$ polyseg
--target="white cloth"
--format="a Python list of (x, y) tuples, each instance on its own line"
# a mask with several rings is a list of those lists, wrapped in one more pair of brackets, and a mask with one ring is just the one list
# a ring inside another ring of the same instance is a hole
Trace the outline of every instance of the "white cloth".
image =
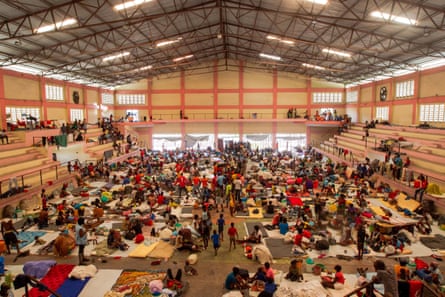
[(88, 277), (93, 277), (97, 272), (97, 268), (92, 264), (85, 266), (78, 265), (80, 266), (75, 266), (69, 275), (69, 278), (74, 278), (83, 280)]

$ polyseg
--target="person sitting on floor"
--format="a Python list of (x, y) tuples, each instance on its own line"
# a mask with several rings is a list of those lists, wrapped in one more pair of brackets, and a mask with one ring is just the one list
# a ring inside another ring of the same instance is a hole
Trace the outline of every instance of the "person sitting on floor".
[(38, 227), (39, 229), (44, 228), (49, 226), (49, 215), (48, 210), (47, 208), (43, 208), (40, 212), (38, 220)]
[(261, 243), (262, 234), (259, 225), (255, 225), (254, 228), (254, 229), (246, 240), (247, 242), (254, 243)]
[(267, 206), (266, 209), (266, 214), (274, 214), (275, 208), (272, 201), (269, 201)]
[(278, 228), (280, 223), (282, 219), (282, 214), (280, 213), (281, 212), (275, 211), (275, 213), (272, 219), (272, 223), (271, 224), (273, 228), (274, 229)]
[(266, 274), (264, 269), (262, 268), (264, 267), (259, 267), (257, 270), (257, 271), (251, 279), (249, 279), (250, 282), (259, 281), (263, 281), (265, 283), (267, 280)]
[(188, 275), (192, 275), (190, 276), (197, 275), (198, 275), (198, 271), (193, 267), (191, 266), (189, 261), (187, 260), (185, 261), (184, 272)]
[(279, 226), (280, 234), (283, 235), (284, 235), (289, 232), (289, 226), (286, 218), (283, 218), (281, 222), (280, 221)]
[(227, 290), (245, 290), (249, 288), (247, 281), (241, 276), (240, 272), (240, 268), (236, 267), (233, 267), (231, 272), (227, 275), (224, 286)]
[(440, 270), (438, 262), (432, 261), (434, 262), (431, 262), (428, 268), (416, 270), (414, 273), (415, 275), (429, 283), (433, 283), (439, 285), (443, 284), (444, 282), (444, 278), (442, 273)]
[(288, 272), (285, 277), (285, 279), (287, 279), (291, 281), (296, 281), (300, 282), (303, 281), (302, 262), (303, 262), (301, 258), (297, 258), (299, 259), (293, 259), (290, 264)]
[(345, 280), (345, 278), (342, 271), (341, 272), (342, 268), (340, 265), (335, 265), (334, 269), (335, 271), (334, 277), (327, 276), (323, 276), (322, 279), (321, 283), (323, 287), (330, 288), (338, 290), (340, 290), (344, 288)]
[(129, 246), (122, 240), (122, 238), (121, 234), (119, 230), (116, 230), (110, 229), (109, 234), (107, 238), (107, 244), (108, 248), (112, 249), (127, 250)]

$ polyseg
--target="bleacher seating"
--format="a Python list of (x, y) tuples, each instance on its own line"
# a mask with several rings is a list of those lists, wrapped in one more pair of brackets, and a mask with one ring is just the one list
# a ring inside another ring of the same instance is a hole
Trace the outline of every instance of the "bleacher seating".
[[(355, 167), (358, 161), (363, 161), (365, 157), (376, 156), (377, 152), (383, 155), (382, 160), (387, 152), (382, 151), (381, 142), (393, 139), (395, 144), (392, 147), (392, 157), (396, 153), (400, 153), (404, 159), (409, 156), (411, 163), (408, 169), (413, 173), (414, 177), (421, 173), (425, 175), (433, 182), (439, 185), (444, 192), (445, 190), (445, 168), (443, 165), (445, 162), (445, 130), (433, 129), (418, 129), (411, 127), (407, 127), (384, 125), (379, 125), (366, 131), (364, 124), (354, 124), (348, 129), (321, 144), (319, 151), (328, 156), (339, 161), (345, 162), (349, 165)], [(339, 154), (339, 148), (343, 149), (347, 149), (353, 153), (354, 159), (348, 158)]]
[(64, 179), (69, 176), (66, 167), (61, 167), (59, 162), (55, 161), (48, 156), (48, 152), (46, 147), (26, 146), (24, 140), (26, 136), (24, 131), (7, 132), (15, 142), (8, 145), (2, 145), (0, 148), (0, 166), (2, 169), (0, 172), (0, 187), (2, 198), (10, 189), (10, 180), (12, 186), (15, 187), (14, 180), (18, 188), (28, 190), (38, 187), (53, 185), (57, 185), (57, 181)]

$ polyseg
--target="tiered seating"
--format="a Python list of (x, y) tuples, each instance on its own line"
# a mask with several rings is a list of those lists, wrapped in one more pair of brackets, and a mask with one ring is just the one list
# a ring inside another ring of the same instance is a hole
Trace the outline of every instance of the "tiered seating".
[(9, 183), (11, 179), (16, 179), (18, 188), (24, 185), (27, 189), (35, 187), (39, 187), (43, 185), (50, 185), (55, 183), (57, 179), (68, 175), (67, 169), (61, 167), (59, 162), (54, 161), (48, 157), (48, 153), (44, 147), (22, 147), (18, 148), (12, 148), (8, 150), (3, 149), (0, 153), (0, 166), (2, 169), (0, 172), (0, 185), (1, 193), (6, 193), (9, 189)]
[(98, 140), (98, 138), (103, 132), (102, 128), (97, 128), (97, 126), (95, 127), (90, 127), (87, 129), (87, 133), (84, 135), (87, 142), (97, 142)]
[[(434, 129), (421, 129), (423, 130), (407, 127), (402, 129), (401, 127), (394, 127), (394, 130), (391, 130), (391, 126), (377, 125), (376, 129), (370, 129), (369, 134), (380, 139), (384, 139), (381, 135), (385, 135), (389, 138), (403, 139), (412, 144), (412, 146), (400, 147), (400, 153), (405, 154), (410, 157), (412, 167), (419, 171), (430, 172), (430, 175), (438, 178), (445, 173), (444, 165), (445, 159), (445, 147), (445, 131)], [(393, 151), (399, 151), (399, 147), (395, 147)]]
[(14, 144), (19, 143), (24, 141), (25, 134), (24, 131), (17, 131), (13, 132), (7, 131), (6, 133), (8, 137), (9, 142), (9, 146), (7, 143), (6, 145), (6, 140), (4, 140), (5, 142), (6, 147), (1, 147), (5, 149)]
[[(416, 176), (421, 173), (429, 177), (430, 181), (436, 183), (445, 191), (445, 168), (443, 165), (445, 162), (445, 130), (431, 129), (418, 129), (410, 127), (394, 127), (386, 125), (378, 125), (374, 128), (368, 129), (368, 136), (366, 136), (366, 131), (363, 124), (354, 124), (346, 131), (326, 141), (320, 146), (324, 154), (328, 152), (334, 159), (340, 157), (339, 160), (345, 159), (337, 153), (339, 148), (351, 150), (354, 154), (354, 158), (361, 158), (368, 157), (372, 159), (371, 155), (382, 154), (382, 156), (387, 153), (374, 150), (380, 147), (381, 141), (391, 139), (399, 140), (400, 146), (396, 144), (392, 148), (393, 153), (400, 152), (401, 154), (409, 157), (411, 161), (409, 169)], [(357, 163), (353, 160), (350, 164), (353, 166)]]
[(102, 158), (105, 151), (113, 150), (113, 143), (111, 142), (99, 145), (98, 144), (94, 142), (95, 143), (91, 143), (87, 144), (86, 150), (86, 154), (87, 152), (93, 158), (101, 159)]
[(41, 159), (46, 157), (47, 153), (43, 148), (31, 147), (25, 147), (23, 148), (17, 148), (12, 150), (0, 151), (0, 165), (2, 168), (2, 175), (3, 173), (3, 166), (7, 166), (11, 164), (11, 161), (13, 161), (13, 164), (17, 164), (33, 160)]

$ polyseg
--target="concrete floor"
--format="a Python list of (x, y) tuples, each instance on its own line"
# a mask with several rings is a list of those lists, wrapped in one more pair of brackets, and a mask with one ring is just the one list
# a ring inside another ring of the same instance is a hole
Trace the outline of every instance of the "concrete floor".
[[(234, 265), (238, 265), (243, 268), (247, 269), (251, 272), (255, 272), (260, 265), (258, 262), (248, 259), (244, 256), (242, 245), (237, 246), (236, 250), (228, 251), (228, 241), (223, 241), (217, 256), (215, 257), (213, 247), (200, 253), (198, 263), (194, 266), (198, 271), (198, 275), (194, 276), (190, 276), (184, 275), (184, 280), (188, 281), (190, 286), (184, 296), (187, 297), (205, 296), (212, 297), (220, 297), (226, 292), (223, 288), (223, 284), (226, 276), (231, 270)], [(185, 260), (190, 253), (187, 251), (176, 251), (169, 261), (162, 261), (160, 265), (154, 266), (150, 265), (153, 259), (145, 259), (123, 258), (118, 259), (108, 258), (106, 263), (94, 262), (98, 269), (127, 269), (148, 270), (153, 269), (157, 270), (171, 268), (175, 274), (177, 269), (183, 268)], [(316, 263), (320, 263), (331, 269), (337, 264), (342, 265), (344, 273), (350, 273), (355, 274), (358, 267), (368, 267), (370, 271), (374, 271), (373, 266), (374, 258), (366, 258), (361, 261), (355, 260), (347, 261), (334, 258), (325, 258), (323, 259), (316, 259)], [(54, 256), (39, 256), (33, 255), (23, 258), (19, 258), (13, 263), (14, 255), (6, 255), (5, 260), (6, 268), (8, 264), (25, 264), (28, 261), (33, 261), (47, 259), (54, 259)], [(225, 213), (226, 223), (235, 222), (241, 237), (245, 234), (243, 223), (245, 219), (239, 218), (231, 218), (226, 209)], [(278, 270), (287, 271), (289, 265), (290, 259), (277, 259), (272, 265), (273, 268)], [(58, 263), (64, 263), (77, 264), (77, 255), (72, 255), (65, 258), (57, 258)], [(396, 263), (396, 259), (382, 259), (391, 267)], [(429, 263), (433, 258), (427, 257), (423, 260)], [(218, 215), (212, 210), (212, 218), (215, 219)], [(445, 265), (440, 261), (442, 271), (445, 271)], [(108, 287), (113, 284), (107, 284)]]

